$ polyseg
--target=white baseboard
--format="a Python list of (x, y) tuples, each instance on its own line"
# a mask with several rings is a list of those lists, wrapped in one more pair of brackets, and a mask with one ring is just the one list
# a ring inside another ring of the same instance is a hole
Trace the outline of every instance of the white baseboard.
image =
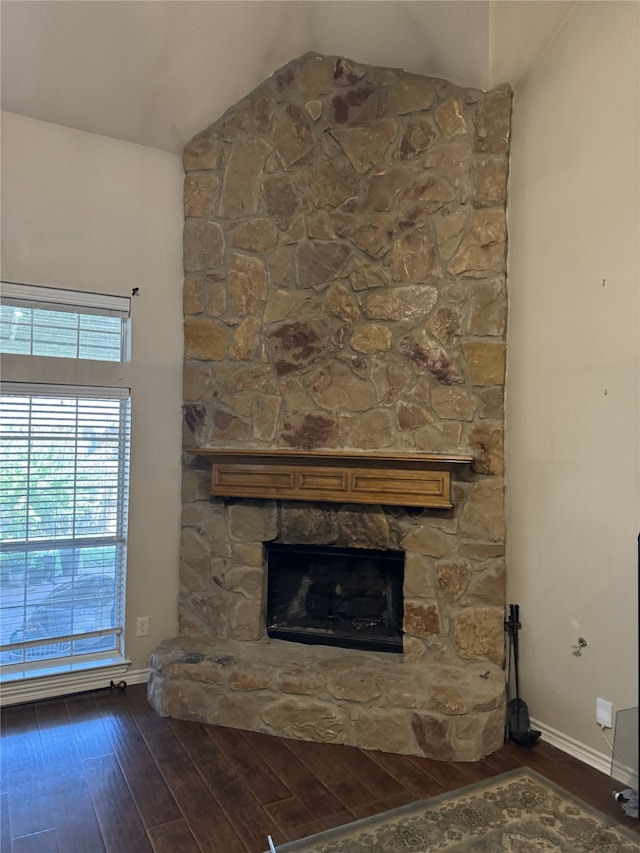
[(41, 676), (34, 678), (3, 682), (0, 689), (0, 706), (6, 706), (106, 688), (110, 686), (111, 681), (119, 682), (123, 680), (130, 684), (146, 683), (149, 677), (149, 669), (130, 670), (127, 662), (75, 671)]
[[(590, 766), (610, 776), (612, 769), (612, 757), (610, 753), (604, 753), (587, 746), (541, 722), (532, 718), (531, 727), (543, 732), (541, 736), (544, 741)], [(616, 760), (615, 765), (616, 779), (634, 789), (638, 790), (638, 772)]]

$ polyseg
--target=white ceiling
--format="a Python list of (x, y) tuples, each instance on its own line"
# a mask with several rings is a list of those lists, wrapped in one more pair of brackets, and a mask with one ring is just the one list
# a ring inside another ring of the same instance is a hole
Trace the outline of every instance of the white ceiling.
[(506, 81), (517, 87), (574, 4), (563, 0), (331, 0), (61, 0), (2, 0), (0, 7), (1, 41), (2, 109), (27, 116), (178, 153), (187, 141), (281, 66), (307, 51), (344, 56), (368, 64), (403, 68), (416, 73), (443, 77), (461, 85), (488, 88)]

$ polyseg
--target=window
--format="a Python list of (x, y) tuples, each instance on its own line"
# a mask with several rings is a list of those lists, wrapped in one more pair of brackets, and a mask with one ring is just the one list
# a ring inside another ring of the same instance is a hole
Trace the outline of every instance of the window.
[(3, 358), (3, 377), (0, 407), (0, 581), (0, 659), (4, 677), (36, 673), (66, 664), (110, 661), (123, 656), (123, 644), (130, 431), (130, 396), (126, 381), (129, 335), (129, 300), (19, 285), (5, 285), (2, 290), (0, 324)]

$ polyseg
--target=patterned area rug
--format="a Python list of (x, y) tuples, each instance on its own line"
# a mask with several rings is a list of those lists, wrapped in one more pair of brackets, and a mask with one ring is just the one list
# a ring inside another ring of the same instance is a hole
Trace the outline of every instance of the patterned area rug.
[(503, 850), (512, 853), (635, 853), (640, 850), (640, 838), (631, 831), (614, 825), (614, 821), (529, 769), (518, 769), (478, 784), (422, 801), (280, 846), (276, 853), (411, 853), (434, 853), (441, 850), (451, 853), (496, 853)]

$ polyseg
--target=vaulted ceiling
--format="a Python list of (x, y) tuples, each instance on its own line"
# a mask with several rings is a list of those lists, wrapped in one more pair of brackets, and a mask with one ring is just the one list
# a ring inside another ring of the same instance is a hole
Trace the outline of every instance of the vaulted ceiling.
[(507, 81), (515, 88), (523, 80), (574, 3), (559, 0), (407, 0), (219, 0), (79, 0), (1, 0), (1, 43), (2, 109), (38, 119), (179, 153), (187, 141), (286, 62), (308, 51), (345, 56), (363, 63), (401, 68), (416, 73), (446, 78), (460, 85), (487, 88)]

